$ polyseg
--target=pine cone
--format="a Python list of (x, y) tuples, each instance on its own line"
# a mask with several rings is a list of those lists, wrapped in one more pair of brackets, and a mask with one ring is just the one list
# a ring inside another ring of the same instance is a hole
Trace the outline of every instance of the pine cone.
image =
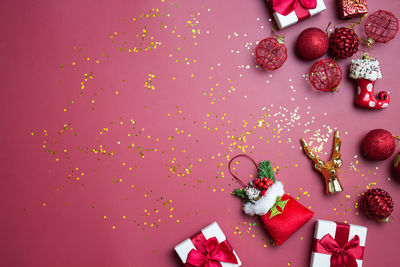
[(245, 190), (247, 196), (251, 201), (255, 201), (259, 199), (260, 197), (260, 195), (261, 191), (253, 187), (246, 187)]
[(329, 42), (329, 54), (335, 59), (344, 59), (350, 57), (358, 51), (359, 41), (357, 36), (354, 31), (350, 28), (343, 27), (341, 28), (336, 28), (334, 33), (330, 35)]
[(360, 201), (360, 209), (364, 211), (367, 216), (373, 218), (377, 219), (378, 221), (382, 221), (386, 222), (391, 214), (393, 210), (394, 203), (389, 193), (379, 188), (371, 189), (365, 192)]

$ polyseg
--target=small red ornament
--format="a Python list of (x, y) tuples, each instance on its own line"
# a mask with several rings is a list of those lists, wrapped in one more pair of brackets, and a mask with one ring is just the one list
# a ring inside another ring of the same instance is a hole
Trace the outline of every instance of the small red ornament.
[(375, 189), (370, 189), (364, 193), (360, 200), (360, 209), (369, 217), (385, 223), (389, 222), (389, 217), (393, 211), (394, 203), (389, 193), (384, 190), (377, 188), (373, 188)]
[(385, 43), (393, 39), (396, 35), (399, 29), (399, 25), (398, 20), (394, 14), (387, 11), (379, 10), (368, 16), (364, 28), (365, 32), (368, 37), (368, 44), (375, 43), (373, 42), (380, 43)]
[(299, 56), (304, 59), (309, 60), (317, 59), (323, 56), (327, 52), (329, 45), (327, 34), (319, 28), (312, 27), (305, 30), (299, 35), (296, 44), (296, 50)]
[(277, 37), (270, 37), (263, 40), (259, 43), (255, 50), (256, 58), (257, 63), (264, 69), (269, 70), (274, 70), (279, 68), (283, 65), (287, 58), (287, 49), (283, 42), (284, 38), (282, 35)]
[(340, 67), (334, 60), (327, 58), (317, 61), (311, 68), (309, 74), (309, 79), (313, 87), (318, 90), (327, 92), (328, 91), (334, 91), (339, 85), (342, 79), (342, 72)]
[(376, 129), (369, 132), (364, 138), (362, 143), (362, 147), (363, 153), (365, 157), (371, 160), (375, 160), (379, 161), (384, 160), (390, 157), (393, 153), (395, 149), (396, 144), (395, 143), (395, 139), (392, 134), (388, 131), (383, 129)]
[(355, 54), (358, 50), (359, 44), (359, 40), (353, 29), (345, 27), (336, 28), (334, 32), (330, 35), (329, 40), (329, 53), (333, 59), (344, 59), (350, 57)]

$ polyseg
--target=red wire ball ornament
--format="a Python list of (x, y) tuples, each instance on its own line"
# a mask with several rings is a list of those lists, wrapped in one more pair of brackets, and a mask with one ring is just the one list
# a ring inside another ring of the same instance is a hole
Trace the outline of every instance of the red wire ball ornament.
[(326, 92), (330, 91), (334, 91), (339, 85), (342, 79), (342, 72), (340, 66), (336, 62), (329, 58), (325, 58), (314, 63), (310, 70), (309, 75), (309, 79), (313, 87), (318, 90)]
[(399, 25), (397, 17), (393, 13), (383, 10), (379, 10), (368, 16), (364, 28), (366, 35), (368, 36), (369, 42), (385, 43), (393, 39), (396, 35), (399, 29)]
[(279, 68), (283, 65), (287, 58), (287, 49), (283, 42), (283, 37), (280, 36), (276, 38), (274, 37), (270, 37), (263, 40), (259, 43), (255, 50), (256, 58), (257, 63), (264, 69), (269, 70), (274, 70)]

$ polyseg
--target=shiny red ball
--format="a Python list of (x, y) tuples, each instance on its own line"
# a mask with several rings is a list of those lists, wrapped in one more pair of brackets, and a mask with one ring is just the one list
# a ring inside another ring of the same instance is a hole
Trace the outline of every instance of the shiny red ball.
[(365, 157), (371, 160), (378, 160), (376, 161), (384, 160), (390, 157), (393, 153), (395, 149), (396, 144), (395, 143), (395, 139), (392, 134), (388, 131), (383, 129), (376, 129), (369, 132), (364, 138), (362, 143), (362, 147), (363, 153)]
[(319, 28), (312, 27), (314, 28), (309, 28), (303, 31), (298, 37), (296, 44), (296, 49), (297, 53), (300, 57), (304, 59), (309, 60), (317, 59), (321, 57), (327, 52), (329, 45), (327, 34)]

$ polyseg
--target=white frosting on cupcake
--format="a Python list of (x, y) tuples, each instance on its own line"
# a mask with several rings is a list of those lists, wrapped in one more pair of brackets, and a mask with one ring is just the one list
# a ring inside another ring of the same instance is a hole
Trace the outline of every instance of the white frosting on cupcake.
[(350, 67), (350, 77), (354, 79), (362, 79), (362, 78), (373, 81), (382, 78), (382, 75), (380, 66), (378, 60), (375, 58), (369, 58), (363, 57), (355, 60), (353, 59), (351, 64)]

